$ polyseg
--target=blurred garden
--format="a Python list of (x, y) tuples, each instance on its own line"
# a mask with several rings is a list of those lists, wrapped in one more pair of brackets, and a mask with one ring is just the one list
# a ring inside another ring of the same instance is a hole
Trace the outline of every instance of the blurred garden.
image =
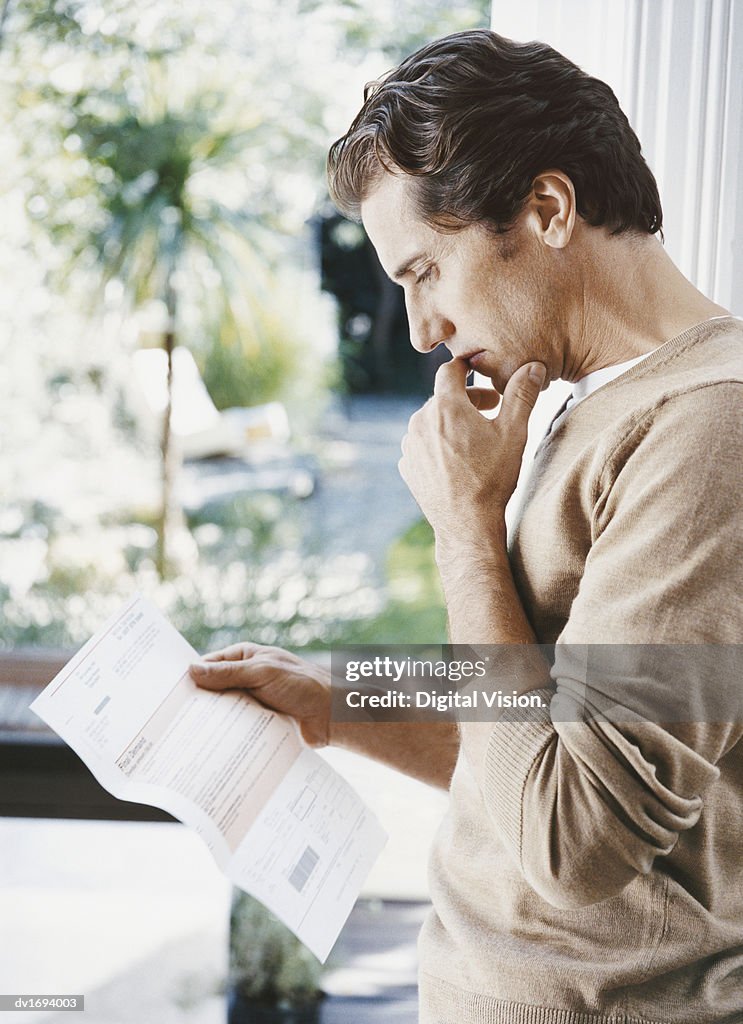
[[(347, 127), (361, 101), (363, 86), (428, 37), (488, 22), (488, 3), (405, 3), (302, 0), (194, 3), (189, 0), (5, 0), (0, 11), (0, 132), (4, 157), (0, 167), (0, 487), (0, 648), (79, 646), (133, 590), (147, 594), (200, 651), (241, 639), (312, 649), (350, 642), (430, 642), (445, 639), (445, 620), (432, 559), (431, 536), (396, 477), (396, 449), (407, 419), (430, 385), (432, 369), (412, 360), (398, 290), (383, 279), (361, 227), (341, 219), (329, 205), (323, 176), (326, 148)], [(258, 408), (257, 422), (280, 410), (288, 426), (221, 455), (190, 459), (175, 421), (197, 417), (196, 399), (176, 392), (175, 352), (188, 351), (222, 424), (229, 410)], [(148, 370), (161, 391), (159, 409), (147, 406), (137, 369), (143, 352), (159, 354)]]

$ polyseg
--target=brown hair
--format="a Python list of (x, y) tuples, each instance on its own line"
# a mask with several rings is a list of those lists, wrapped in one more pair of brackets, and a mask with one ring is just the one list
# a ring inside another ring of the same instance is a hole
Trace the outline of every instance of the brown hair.
[(575, 188), (578, 213), (593, 226), (607, 225), (614, 234), (630, 230), (653, 233), (662, 230), (662, 211), (656, 182), (642, 155), (640, 144), (609, 85), (590, 76), (549, 46), (538, 42), (517, 43), (484, 29), (455, 33), (422, 47), (379, 81), (366, 86), (362, 108), (346, 134), (334, 143), (327, 158), (330, 193), (342, 213), (358, 218), (360, 206), (385, 170), (410, 174), (417, 179), (414, 200), (420, 217), (442, 230), (454, 230), (472, 222), (486, 222), (498, 232), (507, 231), (523, 207), (538, 173), (557, 168), (569, 176)]

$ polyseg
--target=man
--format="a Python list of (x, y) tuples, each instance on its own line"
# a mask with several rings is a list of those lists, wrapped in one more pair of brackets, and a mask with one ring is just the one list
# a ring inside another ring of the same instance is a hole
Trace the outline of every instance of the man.
[[(457, 34), (420, 49), (371, 90), (350, 131), (331, 148), (330, 185), (340, 209), (360, 214), (385, 270), (405, 291), (412, 343), (424, 353), (443, 343), (454, 357), (437, 372), (434, 396), (411, 420), (399, 469), (433, 528), (454, 643), (511, 645), (556, 644), (554, 662), (524, 656), (516, 688), (541, 693), (546, 708), (524, 720), (443, 725), (331, 723), (326, 675), (285, 652), (244, 644), (213, 655), (194, 674), (203, 686), (249, 688), (267, 704), (296, 716), (309, 743), (346, 745), (451, 790), (450, 810), (435, 843), (431, 865), (432, 912), (420, 938), (422, 1021), (443, 1023), (606, 1024), (743, 1022), (743, 725), (721, 718), (722, 661), (691, 657), (679, 668), (676, 644), (696, 652), (743, 641), (742, 579), (743, 549), (743, 326), (681, 276), (656, 237), (663, 221), (656, 185), (612, 92), (544, 44), (515, 44), (485, 30)], [(577, 382), (572, 405), (556, 419), (537, 453), (518, 524), (507, 539), (504, 512), (518, 477), (529, 415), (540, 389), (556, 378)], [(495, 390), (466, 388), (471, 368), (491, 378)], [(670, 713), (681, 691), (694, 702), (694, 716)], [(501, 401), (497, 419), (480, 414)]]

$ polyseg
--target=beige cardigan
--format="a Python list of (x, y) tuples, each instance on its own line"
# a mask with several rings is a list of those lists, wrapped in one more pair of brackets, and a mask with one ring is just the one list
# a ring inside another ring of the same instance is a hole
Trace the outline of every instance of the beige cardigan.
[[(718, 682), (725, 669), (686, 672), (683, 687), (694, 689), (695, 720), (669, 724), (651, 710), (617, 722), (592, 716), (574, 701), (576, 679), (588, 694), (634, 709), (651, 693), (655, 710), (679, 693), (679, 674), (644, 645), (721, 644), (743, 644), (743, 322), (728, 317), (691, 328), (585, 399), (542, 441), (510, 549), (515, 581), (539, 641), (557, 644), (552, 687), (541, 691), (551, 707), (519, 721), (495, 722), (485, 762), (477, 773), (461, 756), (451, 786), (450, 808), (433, 847), (430, 875), (433, 909), (419, 939), (421, 1020), (427, 1024), (731, 1024), (743, 1019), (743, 722), (720, 724)], [(600, 670), (586, 645), (621, 645), (634, 670), (614, 675)], [(721, 681), (741, 690), (743, 676)]]

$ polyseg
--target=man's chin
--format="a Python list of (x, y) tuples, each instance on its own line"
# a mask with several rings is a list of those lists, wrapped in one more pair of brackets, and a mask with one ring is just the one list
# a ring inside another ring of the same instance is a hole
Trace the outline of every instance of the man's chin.
[[(504, 392), (508, 382), (513, 375), (520, 367), (516, 367), (511, 370), (497, 369), (491, 373), (485, 366), (478, 371), (490, 380), (494, 388), (502, 395)], [(546, 391), (551, 382), (549, 373), (539, 391)]]
[(499, 384), (504, 386), (507, 379), (503, 375), (502, 370), (498, 368), (490, 354), (483, 351), (477, 354), (474, 360), (467, 362), (471, 369), (476, 373), (475, 383), (477, 383), (477, 376), (490, 381), (499, 393), (502, 393), (502, 388)]

